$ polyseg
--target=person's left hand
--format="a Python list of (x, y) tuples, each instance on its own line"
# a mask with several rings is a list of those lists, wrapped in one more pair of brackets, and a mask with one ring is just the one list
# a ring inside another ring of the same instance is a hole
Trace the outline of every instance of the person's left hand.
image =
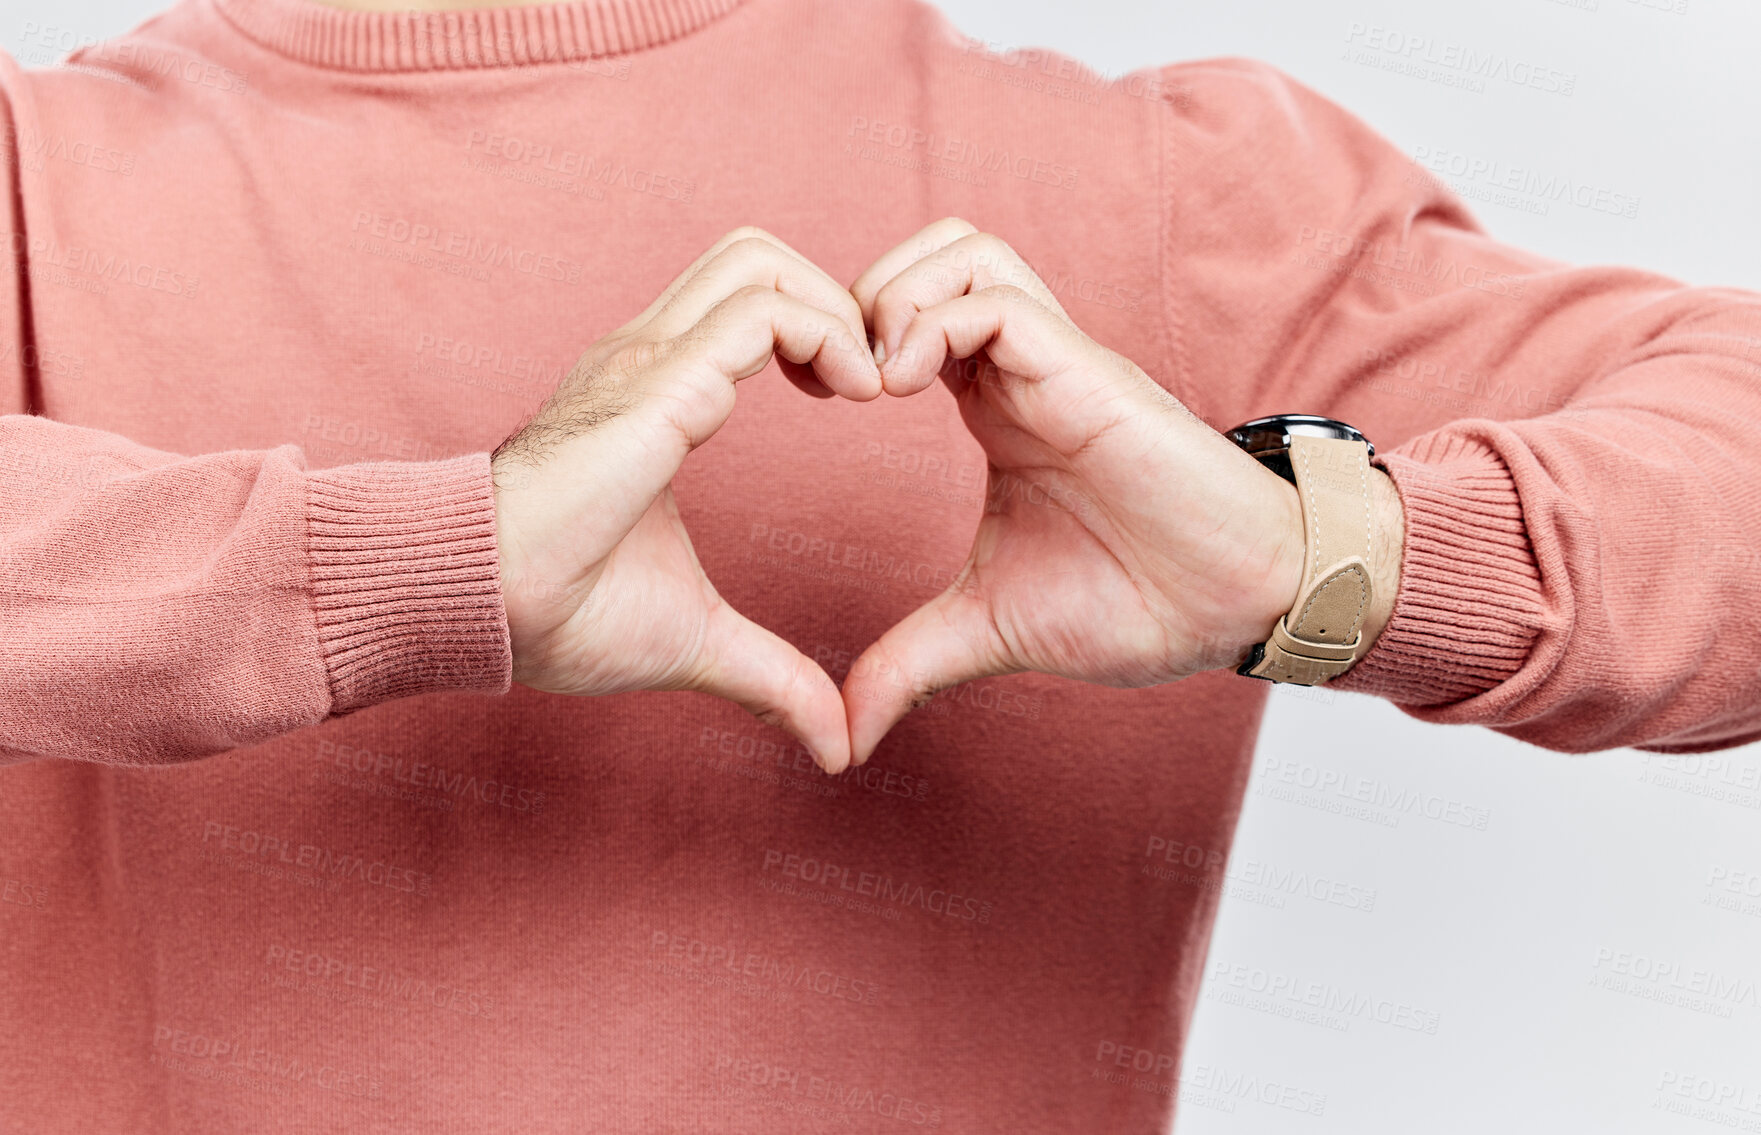
[[(1031, 670), (1118, 687), (1145, 687), (1240, 662), (1293, 605), (1304, 565), (1304, 526), (1296, 490), (1199, 419), (1131, 362), (1083, 335), (1042, 281), (1006, 243), (957, 219), (937, 222), (877, 260), (851, 287), (875, 343), (886, 393), (907, 396), (942, 378), (956, 396), (962, 417), (989, 457), (988, 499), (967, 561), (952, 586), (889, 630), (854, 663), (843, 687), (855, 762), (865, 761), (897, 720), (936, 691), (974, 678)], [(1378, 470), (1379, 491), (1394, 491)]]

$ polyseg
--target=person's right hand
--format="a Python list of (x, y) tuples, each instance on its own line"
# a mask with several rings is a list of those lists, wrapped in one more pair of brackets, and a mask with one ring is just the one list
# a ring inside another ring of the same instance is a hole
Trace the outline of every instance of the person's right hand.
[(848, 291), (768, 232), (742, 228), (721, 239), (680, 275), (645, 312), (591, 346), (532, 421), (499, 447), (493, 457), (501, 572), (517, 682), (542, 690), (575, 696), (640, 690), (695, 690), (723, 697), (796, 734), (829, 772), (841, 771), (850, 761), (846, 717), (838, 688), (824, 671), (789, 644), (731, 609), (706, 578), (678, 513), (669, 484), (688, 453), (713, 435), (734, 409), (735, 383), (762, 370), (775, 353), (792, 381), (811, 394), (871, 401), (883, 390), (858, 306)]

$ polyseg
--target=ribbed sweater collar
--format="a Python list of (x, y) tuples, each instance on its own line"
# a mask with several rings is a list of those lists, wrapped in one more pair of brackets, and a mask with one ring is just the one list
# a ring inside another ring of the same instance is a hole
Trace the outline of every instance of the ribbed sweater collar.
[(223, 15), (254, 40), (279, 53), (315, 65), (358, 71), (398, 71), (484, 68), (579, 60), (633, 52), (687, 35), (737, 6), (742, 0), (572, 0), (562, 3), (439, 12), (365, 12), (336, 9), (308, 0), (215, 0)]

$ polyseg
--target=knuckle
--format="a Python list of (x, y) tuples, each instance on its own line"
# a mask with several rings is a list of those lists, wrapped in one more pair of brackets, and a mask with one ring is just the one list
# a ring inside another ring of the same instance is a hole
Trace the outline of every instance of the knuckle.
[(738, 239), (729, 244), (723, 253), (724, 256), (737, 261), (748, 261), (771, 258), (780, 251), (774, 243), (758, 237), (746, 236)]
[(772, 255), (779, 251), (779, 245), (776, 239), (764, 230), (751, 226), (744, 226), (731, 231), (723, 238), (720, 257), (742, 260)]
[(774, 288), (759, 284), (745, 284), (734, 290), (720, 306), (724, 306), (742, 309), (768, 306), (779, 294)]
[(884, 319), (904, 293), (903, 276), (895, 276), (877, 289), (873, 296), (872, 307), (876, 319)]
[(1021, 258), (1007, 242), (992, 234), (980, 233), (969, 239), (975, 260), (993, 279), (1000, 281), (1019, 281), (1027, 270)]
[(961, 218), (953, 216), (946, 216), (930, 224), (918, 233), (914, 242), (915, 255), (920, 258), (941, 254), (946, 255), (948, 250), (967, 237), (979, 231), (977, 227)]
[[(859, 335), (848, 321), (834, 318), (828, 321), (823, 328), (812, 328), (817, 333), (822, 331), (826, 342), (841, 351), (854, 351), (860, 342), (866, 344), (866, 335)], [(855, 329), (864, 326), (859, 316), (853, 321)]]
[(716, 330), (715, 325), (706, 321), (685, 330), (671, 340), (664, 349), (664, 356), (669, 365), (665, 369), (666, 375), (673, 375), (682, 370), (690, 370), (694, 365), (713, 353), (711, 349)]
[(988, 299), (1015, 304), (1023, 304), (1037, 306), (1037, 300), (1026, 289), (1011, 283), (996, 283), (981, 289), (979, 293)]
[(646, 375), (666, 357), (670, 345), (663, 341), (638, 338), (619, 343), (614, 350), (582, 357), (571, 370), (553, 397), (553, 402), (572, 406), (590, 402), (600, 402), (623, 407), (646, 380)]
[(632, 380), (646, 370), (662, 362), (674, 348), (674, 342), (669, 339), (639, 338), (623, 344), (613, 357), (614, 365), (606, 369), (608, 375), (617, 380)]
[(585, 396), (605, 385), (608, 375), (614, 374), (621, 369), (621, 361), (616, 354), (604, 358), (594, 359), (583, 358), (577, 362), (554, 393), (550, 401), (552, 404)]
[(758, 318), (767, 301), (766, 297), (774, 297), (778, 294), (772, 289), (761, 285), (747, 284), (736, 288), (720, 299), (690, 328), (678, 337), (690, 343), (704, 342), (734, 326)]
[(943, 263), (924, 261), (909, 271), (896, 276), (881, 289), (875, 300), (875, 311), (878, 317), (884, 313), (895, 316), (906, 315), (930, 305), (938, 295), (966, 287), (966, 274), (959, 269)]

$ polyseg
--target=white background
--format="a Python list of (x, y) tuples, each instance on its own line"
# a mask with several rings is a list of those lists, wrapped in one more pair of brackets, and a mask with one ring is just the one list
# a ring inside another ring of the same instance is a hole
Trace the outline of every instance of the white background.
[[(1761, 882), (1741, 882), (1761, 878), (1761, 746), (1673, 761), (1627, 752), (1565, 758), (1479, 730), (1424, 726), (1369, 698), (1280, 690), (1272, 698), (1182, 1081), (1181, 1135), (1245, 1132), (1696, 1132), (1761, 1128)], [(1566, 260), (1636, 263), (1696, 283), (1761, 287), (1761, 3), (1751, 0), (1495, 0), (1396, 4), (1385, 0), (945, 0), (942, 6), (965, 32), (999, 46), (1052, 46), (1109, 73), (1214, 54), (1264, 58), (1357, 112), (1411, 154), (1458, 154), (1640, 200), (1631, 219), (1552, 200), (1545, 211), (1475, 201), (1476, 211), (1497, 236)], [(1493, 81), (1477, 92), (1362, 64), (1347, 53), (1373, 26), (1575, 75), (1569, 97)], [(124, 30), (164, 5), (151, 0), (8, 0), (0, 44), (32, 65), (50, 61), (25, 41), (31, 21), (98, 37)], [(1355, 792), (1451, 804), (1461, 816), (1486, 816), (1483, 831), (1385, 805), (1377, 821), (1325, 810)], [(1331, 992), (1331, 1027), (1265, 1011), (1300, 1003), (1279, 995), (1251, 1005), (1233, 1001), (1266, 982)], [(1328, 778), (1302, 802), (1273, 797), (1273, 765), (1300, 746), (1311, 754), (1301, 775)], [(1697, 1105), (1675, 1085), (1717, 1097), (1694, 1116), (1665, 1108)], [(1665, 1000), (1696, 985), (1713, 1012)], [(1432, 1035), (1376, 1020), (1399, 1011), (1402, 1020), (1437, 1022)], [(1287, 881), (1297, 872), (1321, 899)], [(1736, 880), (1735, 894), (1708, 884)]]

